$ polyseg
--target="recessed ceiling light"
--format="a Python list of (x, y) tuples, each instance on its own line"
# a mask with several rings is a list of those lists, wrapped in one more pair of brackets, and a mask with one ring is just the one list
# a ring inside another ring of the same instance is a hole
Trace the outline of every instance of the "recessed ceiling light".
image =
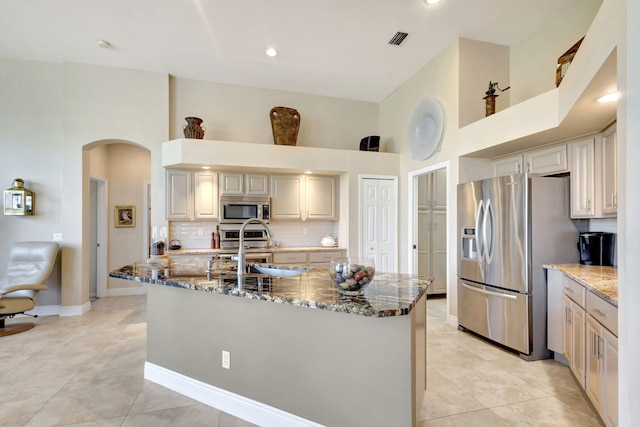
[(619, 93), (618, 92), (614, 92), (602, 96), (597, 98), (596, 101), (597, 102), (601, 103), (605, 103), (617, 101), (619, 97)]
[(440, 2), (442, 0), (425, 0), (425, 4), (426, 3), (430, 5), (436, 4)]
[(108, 41), (104, 40), (98, 40), (97, 42), (97, 46), (104, 49), (107, 49), (111, 47), (111, 45)]
[(273, 57), (277, 56), (278, 52), (274, 49), (275, 48), (269, 47), (265, 52), (268, 56)]

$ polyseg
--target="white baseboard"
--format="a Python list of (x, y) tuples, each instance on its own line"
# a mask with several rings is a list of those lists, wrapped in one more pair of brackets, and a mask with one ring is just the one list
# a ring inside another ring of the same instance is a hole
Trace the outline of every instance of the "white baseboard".
[(447, 317), (447, 323), (457, 328), (458, 324), (459, 325), (457, 316), (449, 315)]
[(31, 315), (44, 316), (78, 316), (82, 315), (90, 310), (90, 304), (89, 302), (79, 306), (67, 306), (55, 305), (35, 306), (34, 309), (24, 313)]
[(147, 293), (146, 285), (139, 287), (134, 287), (112, 288), (107, 288), (107, 297), (116, 296), (124, 296), (139, 295), (143, 295)]
[(79, 306), (61, 306), (59, 316), (63, 317), (68, 316), (80, 316), (91, 310), (91, 303), (87, 302)]
[(163, 386), (205, 404), (262, 427), (298, 427), (302, 426), (315, 427), (323, 427), (322, 425), (253, 400), (202, 382), (148, 362), (145, 362), (144, 377), (148, 380)]
[(24, 313), (31, 315), (44, 316), (56, 316), (60, 315), (61, 307), (60, 305), (44, 305), (42, 306), (35, 306), (34, 309)]

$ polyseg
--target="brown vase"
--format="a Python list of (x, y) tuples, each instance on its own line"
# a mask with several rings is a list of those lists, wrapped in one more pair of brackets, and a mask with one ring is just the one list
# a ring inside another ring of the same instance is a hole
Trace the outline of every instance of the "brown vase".
[(202, 122), (202, 119), (195, 117), (186, 117), (187, 125), (184, 125), (183, 128), (185, 138), (199, 139), (203, 139), (204, 135), (205, 128), (201, 126)]
[(278, 106), (271, 109), (270, 116), (274, 141), (274, 144), (279, 145), (290, 145), (295, 146), (297, 142), (297, 138), (300, 122), (300, 116), (297, 110), (291, 108)]

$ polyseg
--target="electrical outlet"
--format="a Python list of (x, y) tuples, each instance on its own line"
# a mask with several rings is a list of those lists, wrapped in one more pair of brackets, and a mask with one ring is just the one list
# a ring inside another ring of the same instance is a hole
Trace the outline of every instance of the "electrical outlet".
[(303, 228), (303, 235), (308, 235), (308, 230), (307, 228)]
[(63, 239), (63, 234), (61, 233), (53, 233), (53, 241), (62, 241)]
[(198, 235), (199, 237), (203, 237), (204, 235), (204, 230), (203, 228), (199, 228), (198, 231)]
[(230, 352), (228, 351), (224, 351), (223, 349), (222, 354), (222, 367), (226, 369), (230, 369)]

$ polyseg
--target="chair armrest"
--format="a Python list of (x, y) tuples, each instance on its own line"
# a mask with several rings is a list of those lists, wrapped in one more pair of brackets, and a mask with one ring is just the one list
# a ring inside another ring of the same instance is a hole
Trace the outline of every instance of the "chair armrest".
[(22, 284), (20, 285), (10, 286), (0, 290), (0, 296), (5, 295), (14, 291), (27, 290), (40, 291), (48, 289), (47, 285), (41, 284)]

